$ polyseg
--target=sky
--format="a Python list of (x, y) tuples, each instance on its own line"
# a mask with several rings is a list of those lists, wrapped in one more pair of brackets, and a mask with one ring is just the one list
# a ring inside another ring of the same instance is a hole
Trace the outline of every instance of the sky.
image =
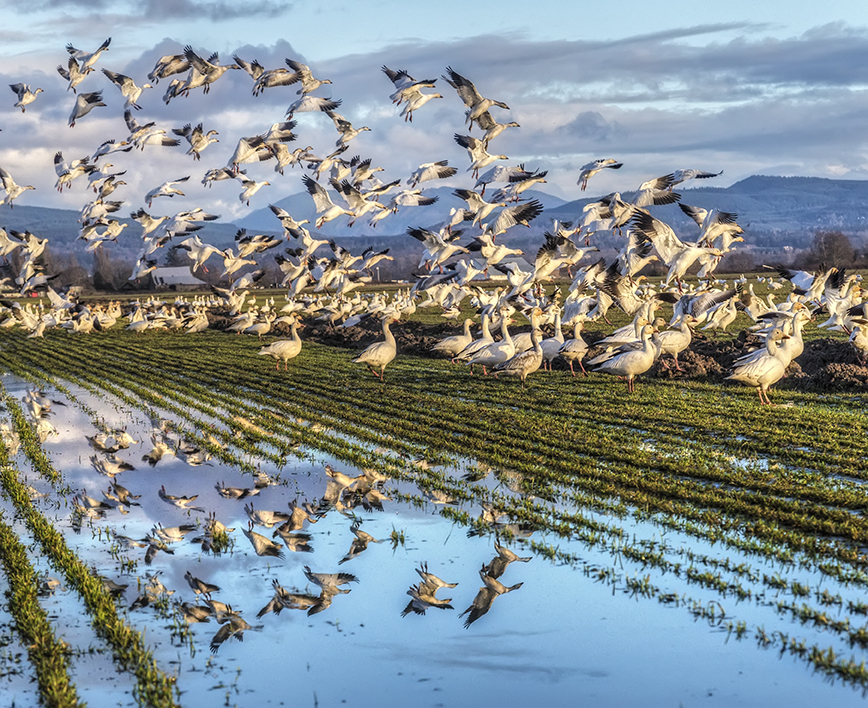
[[(66, 160), (87, 156), (105, 139), (127, 137), (121, 93), (98, 71), (85, 78), (78, 91), (102, 91), (105, 104), (69, 128), (66, 123), (75, 98), (54, 67), (67, 62), (66, 44), (92, 52), (109, 36), (112, 44), (95, 65), (128, 75), (141, 85), (161, 55), (179, 53), (187, 43), (203, 57), (216, 51), (224, 64), (234, 55), (276, 69), (289, 57), (309, 64), (316, 76), (333, 80), (313, 94), (342, 99), (340, 113), (357, 126), (372, 128), (351, 142), (346, 156), (359, 155), (384, 168), (383, 180), (406, 179), (419, 164), (446, 159), (460, 171), (445, 185), (470, 187), (469, 158), (452, 136), (467, 133), (461, 99), (440, 77), (448, 65), (473, 82), (482, 95), (507, 103), (510, 109), (491, 108), (496, 120), (521, 123), (493, 140), (489, 152), (508, 155), (508, 162), (548, 171), (546, 190), (565, 199), (635, 189), (641, 182), (682, 167), (724, 172), (713, 184), (724, 187), (752, 174), (801, 175), (850, 179), (868, 179), (868, 5), (863, 1), (682, 3), (658, 6), (630, 0), (569, 3), (556, 1), (481, 3), (355, 2), (203, 2), (196, 0), (108, 1), (33, 0), (26, 4), (0, 1), (0, 84), (24, 82), (45, 89), (23, 114), (12, 91), (0, 103), (0, 165), (20, 183), (36, 186), (15, 203), (78, 209), (91, 198), (82, 181), (61, 195), (54, 190), (53, 157), (60, 150)], [(143, 194), (166, 180), (191, 175), (184, 198), (155, 200), (151, 213), (169, 213), (201, 206), (231, 220), (303, 189), (300, 168), (276, 175), (270, 162), (247, 166), (250, 177), (271, 182), (245, 205), (239, 200), (240, 184), (225, 181), (206, 188), (199, 183), (206, 169), (225, 165), (239, 138), (265, 132), (296, 98), (295, 87), (275, 87), (253, 98), (251, 78), (242, 71), (229, 71), (204, 95), (201, 90), (163, 104), (166, 79), (144, 93), (136, 119), (170, 130), (191, 122), (218, 131), (220, 142), (203, 151), (200, 163), (185, 154), (186, 148), (157, 147), (108, 157), (128, 184), (113, 195), (133, 211), (144, 205)], [(439, 78), (435, 90), (444, 95), (417, 111), (413, 124), (405, 123), (389, 100), (393, 87), (379, 68), (405, 69), (416, 78)], [(318, 156), (330, 153), (338, 134), (324, 114), (298, 114), (296, 147), (311, 145)], [(581, 165), (597, 158), (618, 158), (625, 167), (595, 175), (585, 196), (576, 184)]]

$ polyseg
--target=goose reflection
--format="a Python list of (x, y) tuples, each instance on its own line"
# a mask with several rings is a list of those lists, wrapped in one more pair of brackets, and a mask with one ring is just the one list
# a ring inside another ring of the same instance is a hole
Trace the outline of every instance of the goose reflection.
[(427, 562), (423, 562), (416, 571), (423, 581), (415, 585), (411, 585), (407, 593), (412, 598), (401, 614), (402, 618), (411, 612), (422, 616), (430, 606), (440, 609), (454, 609), (451, 604), (451, 598), (436, 598), (436, 591), (442, 588), (454, 588), (459, 583), (448, 583), (428, 571)]
[(351, 531), (356, 537), (352, 543), (350, 548), (346, 555), (337, 563), (340, 565), (356, 557), (366, 550), (370, 543), (380, 543), (383, 541), (375, 538), (366, 532), (360, 529), (360, 521), (356, 520), (351, 527)]
[(486, 574), (486, 566), (483, 566), (479, 573), (484, 585), (479, 590), (471, 605), (460, 616), (468, 615), (463, 627), (467, 628), (474, 622), (489, 611), (494, 600), (499, 596), (518, 589), (524, 584), (521, 582), (511, 586), (504, 586), (498, 579), (493, 578)]

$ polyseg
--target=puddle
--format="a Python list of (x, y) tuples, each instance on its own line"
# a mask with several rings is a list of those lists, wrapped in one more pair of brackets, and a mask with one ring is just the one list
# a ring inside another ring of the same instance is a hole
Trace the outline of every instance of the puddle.
[[(190, 639), (179, 638), (174, 618), (150, 605), (128, 610), (128, 621), (143, 631), (161, 669), (176, 676), (183, 706), (246, 705), (379, 706), (392, 705), (565, 704), (614, 705), (862, 705), (862, 693), (813, 674), (803, 661), (758, 647), (752, 630), (744, 639), (726, 638), (725, 622), (730, 620), (833, 647), (839, 656), (862, 655), (833, 634), (775, 611), (776, 602), (793, 596), (770, 591), (761, 576), (779, 572), (784, 585), (794, 579), (844, 598), (843, 606), (824, 607), (834, 619), (846, 615), (846, 601), (865, 594), (790, 565), (776, 564), (665, 528), (651, 519), (640, 520), (569, 506), (555, 486), (536, 496), (534, 480), (508, 469), (487, 468), (466, 457), (425, 470), (393, 451), (375, 449), (386, 461), (431, 478), (424, 490), (410, 479), (377, 482), (365, 508), (334, 488), (364, 471), (315, 449), (299, 447), (281, 463), (245, 457), (278, 483), (256, 489), (252, 474), (214, 459), (190, 466), (181, 454), (166, 454), (152, 465), (141, 459), (152, 449), (153, 420), (73, 388), (72, 393), (115, 428), (123, 427), (138, 442), (116, 452), (117, 458), (134, 466), (113, 478), (139, 499), (122, 514), (114, 508), (74, 529), (70, 504), (41, 500), (37, 506), (57, 522), (71, 548), (98, 572), (126, 587), (120, 605), (130, 609), (150, 576), (157, 577), (175, 602), (203, 605), (184, 577), (188, 574), (219, 587), (211, 597), (230, 606), (248, 625), (242, 640), (221, 637), (216, 619), (189, 625)], [(498, 562), (495, 534), (477, 534), (447, 518), (444, 506), (475, 519), (492, 512), (475, 503), (440, 504), (438, 478), (462, 479), (482, 489), (552, 510), (582, 513), (589, 522), (619, 529), (623, 552), (548, 532), (501, 544), (528, 561)], [(90, 460), (103, 457), (86, 439), (98, 432), (84, 410), (72, 403), (54, 407), (50, 419), (58, 432), (43, 445), (69, 486), (99, 500), (111, 481)], [(319, 518), (287, 533), (288, 543), (260, 522), (252, 535), (246, 509), (287, 513), (292, 503), (309, 503)], [(685, 574), (660, 571), (633, 552), (640, 548), (705, 573), (714, 568), (724, 584), (741, 583), (751, 599), (685, 580)], [(429, 571), (457, 587), (437, 589), (435, 599), (452, 607), (429, 606), (423, 615), (407, 609), (423, 563)], [(196, 527), (145, 563), (146, 549), (122, 546), (155, 530)], [(210, 514), (232, 530), (230, 548), (220, 555), (204, 552), (199, 538)], [(74, 680), (93, 706), (118, 700), (98, 693), (102, 678), (82, 662), (73, 666)], [(317, 573), (348, 573), (357, 578), (326, 599), (304, 569)], [(287, 592), (314, 599), (296, 599), (301, 608), (264, 612), (275, 595), (275, 581)], [(82, 612), (77, 600), (57, 592), (44, 606), (61, 617)], [(530, 549), (531, 542), (554, 550), (575, 562), (551, 561)], [(714, 618), (692, 613), (678, 597), (715, 610)], [(160, 497), (162, 488), (168, 496), (189, 497), (190, 512)], [(250, 490), (241, 498), (222, 497), (216, 486)], [(254, 544), (278, 543), (273, 555), (257, 555)], [(8, 390), (20, 400), (27, 386), (7, 380)], [(491, 585), (511, 592), (481, 592), (485, 567)], [(28, 476), (39, 492), (53, 493), (50, 485)], [(645, 579), (657, 590), (646, 597), (638, 590)], [(353, 528), (372, 536), (364, 548)], [(732, 571), (740, 563), (752, 570)]]

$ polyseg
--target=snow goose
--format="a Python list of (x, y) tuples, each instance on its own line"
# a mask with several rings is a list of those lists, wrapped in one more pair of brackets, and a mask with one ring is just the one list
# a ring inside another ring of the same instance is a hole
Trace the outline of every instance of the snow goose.
[(634, 392), (634, 381), (635, 377), (644, 373), (651, 368), (655, 358), (656, 348), (651, 339), (655, 329), (652, 325), (647, 324), (642, 327), (641, 336), (641, 349), (631, 349), (615, 355), (603, 362), (597, 367), (596, 371), (612, 374), (626, 379), (629, 394)]
[(432, 352), (444, 353), (453, 358), (469, 345), (473, 340), (471, 332), (472, 318), (466, 318), (463, 327), (463, 334), (450, 336), (441, 340), (431, 348)]
[(200, 152), (212, 144), (220, 141), (213, 136), (220, 134), (215, 130), (210, 130), (205, 133), (201, 122), (194, 127), (189, 123), (185, 124), (181, 129), (172, 129), (173, 134), (184, 137), (190, 145), (187, 155), (192, 155), (195, 160), (200, 160)]
[(503, 102), (483, 97), (478, 91), (473, 83), (453, 70), (450, 66), (446, 69), (448, 76), (443, 76), (444, 80), (454, 88), (468, 109), (466, 113), (466, 123), (471, 124), (478, 121), (481, 115), (493, 106), (497, 106), (509, 110), (509, 106)]
[(11, 84), (10, 87), (14, 93), (16, 93), (18, 100), (14, 105), (14, 107), (19, 108), (24, 112), (27, 105), (31, 104), (36, 98), (37, 94), (43, 91), (42, 87), (31, 91), (30, 84), (19, 83)]
[(509, 317), (502, 317), (501, 322), (501, 328), (502, 340), (487, 345), (480, 349), (468, 359), (465, 363), (471, 366), (471, 375), (473, 365), (478, 364), (482, 365), (484, 374), (487, 375), (487, 367), (493, 367), (508, 360), (515, 355), (515, 346), (511, 336), (508, 330)]
[(562, 321), (562, 315), (560, 307), (556, 307), (554, 327), (555, 332), (553, 337), (547, 338), (539, 342), (543, 353), (543, 364), (549, 370), (551, 370), (551, 362), (558, 356), (565, 341), (561, 327)]
[[(384, 372), (387, 365), (393, 361), (397, 353), (396, 341), (390, 330), (390, 324), (400, 321), (400, 316), (393, 313), (384, 316), (382, 327), (384, 340), (376, 342), (367, 347), (359, 356), (353, 359), (353, 363), (362, 363), (366, 365), (373, 375), (385, 383)], [(379, 373), (374, 369), (379, 368)]]
[(302, 346), (302, 341), (297, 331), (300, 326), (304, 326), (293, 317), (291, 325), (291, 339), (278, 340), (266, 346), (262, 347), (259, 351), (259, 355), (265, 355), (270, 356), (276, 360), (276, 367), (279, 371), (279, 363), (283, 360), (285, 372), (287, 369), (287, 363), (289, 359), (293, 359), (300, 353)]
[(448, 166), (448, 160), (442, 160), (437, 162), (425, 163), (417, 168), (406, 182), (409, 187), (414, 188), (421, 182), (438, 179), (444, 179), (454, 176), (457, 172), (456, 168)]
[(750, 358), (743, 363), (736, 365), (731, 375), (726, 378), (737, 382), (756, 387), (761, 404), (771, 404), (767, 392), (769, 387), (778, 381), (784, 376), (787, 365), (779, 354), (779, 345), (781, 341), (790, 338), (779, 329), (775, 329), (766, 339), (766, 348), (759, 356)]
[[(524, 387), (528, 375), (538, 370), (544, 361), (545, 355), (540, 340), (538, 326), (543, 313), (539, 308), (534, 308), (531, 316), (532, 326), (531, 337), (532, 349), (515, 354), (507, 360), (494, 366), (493, 370), (496, 377), (499, 373), (508, 376), (519, 376)], [(560, 320), (558, 315), (558, 325)]]
[(154, 69), (148, 74), (148, 79), (156, 85), (161, 78), (165, 78), (188, 71), (191, 66), (189, 61), (184, 54), (176, 54), (174, 55), (165, 55), (160, 58), (155, 65)]
[(332, 84), (332, 80), (320, 80), (315, 78), (308, 66), (300, 62), (286, 58), (285, 61), (286, 65), (295, 73), (292, 79), (287, 81), (286, 84), (292, 84), (300, 82), (301, 86), (296, 94), (305, 95), (315, 90), (325, 84)]
[[(671, 354), (675, 363), (675, 368), (679, 371), (683, 371), (678, 361), (678, 354), (688, 348), (692, 340), (692, 333), (689, 324), (693, 318), (688, 315), (681, 316), (678, 329), (667, 330), (660, 332), (658, 338), (661, 351), (661, 355), (665, 353)], [(664, 366), (668, 369), (668, 365), (665, 361), (661, 360)]]
[(151, 83), (145, 83), (140, 87), (128, 76), (102, 68), (102, 73), (119, 89), (121, 93), (126, 99), (124, 108), (127, 110), (132, 107), (140, 110), (141, 106), (137, 102), (145, 88), (152, 88)]
[(483, 143), (487, 146), (491, 140), (498, 136), (505, 130), (510, 127), (520, 127), (519, 123), (512, 121), (505, 123), (500, 123), (494, 120), (489, 111), (485, 110), (480, 114), (476, 120), (477, 123), (485, 132), (482, 138)]
[(719, 176), (724, 172), (722, 170), (716, 173), (709, 172), (696, 169), (678, 169), (673, 171), (670, 189), (677, 185), (692, 179), (707, 179)]
[(586, 164), (581, 167), (581, 172), (577, 182), (581, 187), (581, 191), (586, 191), (588, 180), (603, 169), (620, 169), (624, 164), (614, 159), (608, 159), (598, 159)]
[(335, 219), (343, 215), (353, 216), (353, 212), (336, 205), (331, 199), (326, 189), (315, 181), (308, 175), (304, 175), (302, 179), (304, 185), (314, 202), (318, 214), (320, 214), (315, 223), (315, 227), (319, 229), (326, 223)]
[(0, 200), (0, 204), (6, 203), (13, 208), (13, 201), (22, 194), (28, 190), (33, 190), (36, 188), (31, 185), (18, 185), (10, 174), (4, 169), (0, 167), (0, 181), (6, 194), (4, 198)]
[(286, 112), (286, 117), (291, 118), (296, 112), (323, 112), (332, 111), (339, 107), (342, 103), (341, 99), (333, 100), (330, 98), (314, 97), (305, 95), (289, 106)]
[(101, 106), (107, 106), (102, 100), (102, 91), (84, 93), (77, 96), (75, 104), (70, 114), (68, 122), (69, 127), (74, 127), (77, 120), (83, 117), (95, 108)]
[(584, 319), (577, 319), (574, 325), (574, 333), (572, 339), (565, 340), (559, 351), (559, 355), (569, 363), (571, 372), (574, 377), (576, 376), (574, 369), (574, 363), (578, 361), (583, 374), (587, 377), (582, 361), (587, 353), (589, 347), (580, 334), (584, 325)]
[(270, 182), (266, 181), (258, 182), (241, 175), (238, 178), (244, 188), (239, 195), (239, 200), (246, 203), (249, 207), (251, 197), (263, 187), (266, 186), (270, 186)]
[(868, 320), (861, 318), (852, 320), (854, 326), (849, 339), (850, 344), (856, 352), (857, 359), (861, 365), (865, 366), (868, 355)]
[(455, 134), (454, 139), (456, 143), (467, 150), (471, 160), (471, 164), (466, 171), (471, 171), (474, 178), (478, 178), (479, 170), (498, 160), (509, 160), (508, 156), (504, 155), (492, 155), (487, 152), (486, 147), (481, 140), (468, 135)]
[(57, 71), (65, 80), (70, 81), (67, 90), (71, 89), (76, 93), (76, 88), (93, 69), (89, 68), (82, 69), (75, 57), (71, 56), (68, 61), (67, 69), (60, 65), (57, 66)]
[(185, 196), (184, 192), (174, 186), (186, 182), (190, 179), (189, 175), (179, 179), (165, 182), (159, 186), (149, 191), (144, 198), (150, 208), (153, 199), (160, 197), (173, 197), (176, 195)]
[(404, 119), (406, 121), (412, 122), (414, 112), (418, 110), (428, 102), (433, 99), (438, 98), (443, 98), (442, 94), (438, 93), (426, 94), (419, 93), (406, 103), (402, 109), (400, 114)]
[(185, 56), (192, 66), (202, 76), (201, 80), (195, 82), (195, 87), (192, 82), (188, 81), (185, 90), (188, 94), (190, 89), (202, 85), (204, 94), (210, 92), (210, 85), (220, 78), (227, 70), (233, 69), (237, 70), (241, 68), (236, 64), (221, 65), (212, 62), (217, 62), (217, 56), (215, 52), (207, 61), (195, 53), (189, 45), (184, 48)]
[(392, 82), (397, 90), (389, 96), (392, 102), (398, 105), (406, 103), (401, 114), (406, 120), (412, 121), (412, 113), (431, 99), (437, 97), (442, 98), (441, 94), (422, 94), (421, 88), (433, 88), (437, 79), (417, 81), (404, 70), (393, 71), (384, 65), (382, 70)]
[(78, 49), (71, 44), (66, 44), (66, 49), (69, 54), (78, 61), (83, 69), (87, 69), (92, 68), (103, 51), (108, 51), (111, 40), (110, 36), (108, 39), (104, 41), (96, 51), (89, 53)]

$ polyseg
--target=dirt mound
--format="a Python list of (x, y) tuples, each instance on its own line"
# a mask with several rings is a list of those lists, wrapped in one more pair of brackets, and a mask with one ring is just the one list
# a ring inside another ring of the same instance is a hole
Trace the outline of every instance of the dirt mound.
[[(868, 391), (868, 367), (860, 365), (854, 352), (846, 341), (827, 337), (806, 342), (803, 353), (788, 368), (786, 376), (776, 386), (780, 388), (820, 392), (827, 391)], [(723, 341), (709, 339), (700, 333), (695, 333), (690, 348), (679, 355), (680, 371), (675, 368), (671, 357), (666, 355), (663, 361), (658, 361), (647, 375), (654, 378), (677, 379), (701, 379), (720, 382), (729, 374), (737, 358), (764, 346), (763, 339), (744, 331), (734, 339)], [(372, 317), (355, 326), (344, 328), (326, 322), (306, 321), (302, 334), (303, 339), (329, 346), (360, 350), (382, 338), (382, 324), (379, 318)], [(460, 322), (429, 324), (412, 321), (394, 323), (391, 329), (396, 339), (399, 353), (417, 356), (440, 358), (439, 354), (432, 354), (431, 349), (437, 342), (460, 331)], [(587, 359), (591, 359), (603, 349), (593, 346), (607, 335), (601, 332), (588, 332), (583, 335), (590, 348)], [(234, 320), (223, 314), (210, 313), (209, 319), (215, 329), (223, 330)], [(270, 336), (285, 337), (291, 332), (288, 325), (281, 323), (274, 326)], [(558, 358), (552, 363), (555, 370), (569, 369), (568, 365)]]

